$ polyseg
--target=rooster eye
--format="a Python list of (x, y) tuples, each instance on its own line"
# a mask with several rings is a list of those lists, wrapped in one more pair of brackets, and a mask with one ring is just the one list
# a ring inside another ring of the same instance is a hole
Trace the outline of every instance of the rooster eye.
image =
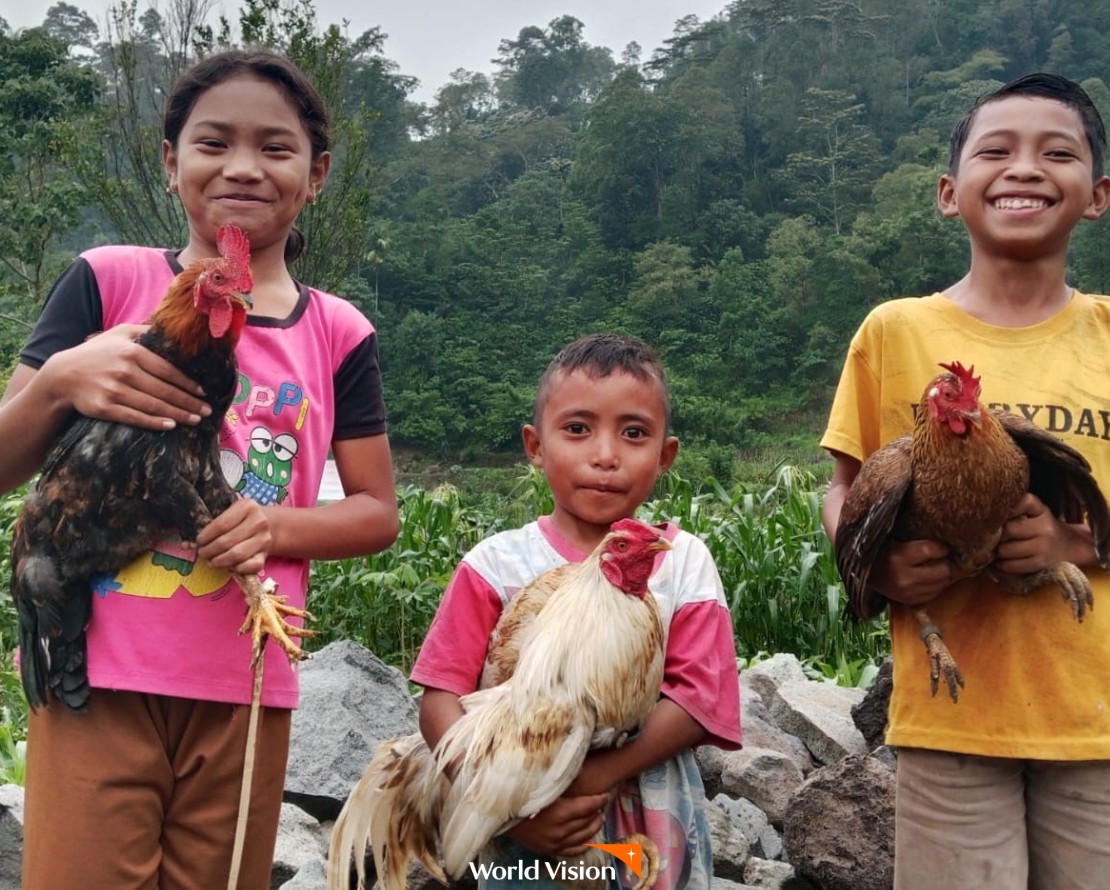
[(628, 542), (623, 539), (618, 539), (614, 544), (615, 549), (622, 552), (628, 549)]
[(213, 277), (214, 282), (218, 284), (222, 284), (224, 280), (223, 274), (218, 272), (214, 272), (212, 277)]

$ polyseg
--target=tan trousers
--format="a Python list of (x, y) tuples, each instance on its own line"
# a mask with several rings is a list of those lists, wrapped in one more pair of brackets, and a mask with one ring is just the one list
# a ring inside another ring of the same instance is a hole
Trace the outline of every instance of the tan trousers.
[[(76, 887), (91, 890), (224, 890), (227, 886), (238, 809), (249, 708), (163, 696), (93, 690), (89, 713), (75, 716), (57, 702), (31, 716), (28, 737), (24, 838), (23, 890), (59, 890)], [(268, 890), (279, 816), (292, 712), (281, 709), (262, 709), (245, 848), (238, 886), (241, 890)]]
[(1097, 890), (1110, 887), (1110, 762), (1054, 762), (990, 758), (905, 748), (898, 751), (894, 890)]

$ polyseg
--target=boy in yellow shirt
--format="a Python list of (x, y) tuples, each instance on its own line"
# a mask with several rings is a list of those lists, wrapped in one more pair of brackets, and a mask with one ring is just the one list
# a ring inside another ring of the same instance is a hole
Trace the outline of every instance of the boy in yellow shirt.
[[(1052, 588), (1022, 598), (1006, 594), (984, 574), (952, 585), (944, 544), (924, 540), (890, 543), (872, 573), (872, 585), (889, 600), (895, 676), (886, 742), (898, 748), (895, 889), (1079, 890), (1109, 885), (1110, 859), (1110, 573), (1099, 570), (1087, 526), (1064, 524), (1028, 493), (1005, 526), (994, 566), (1002, 572), (1027, 573), (1063, 559), (1088, 571), (1098, 608), (1080, 625)], [(1064, 279), (1069, 235), (1081, 219), (1098, 219), (1110, 204), (1110, 180), (1102, 173), (1106, 134), (1094, 104), (1077, 84), (1055, 75), (1031, 73), (980, 99), (953, 130), (949, 170), (939, 180), (937, 202), (944, 216), (960, 218), (970, 235), (971, 261), (967, 275), (939, 294), (888, 302), (871, 311), (852, 341), (822, 443), (837, 461), (823, 510), (826, 531), (833, 536), (848, 488), (866, 457), (883, 444), (912, 429), (914, 406), (940, 362), (960, 361), (982, 375), (984, 403), (1023, 414), (1085, 453), (1104, 491), (1110, 493), (1110, 301), (1076, 292)], [(925, 604), (968, 681), (957, 703), (928, 693), (929, 663), (911, 608)]]

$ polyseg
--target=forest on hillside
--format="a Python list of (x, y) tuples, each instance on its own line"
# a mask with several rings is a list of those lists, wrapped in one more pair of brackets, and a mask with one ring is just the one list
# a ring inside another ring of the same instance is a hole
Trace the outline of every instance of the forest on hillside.
[[(1015, 75), (1052, 70), (1080, 81), (1107, 115), (1110, 110), (1110, 0), (898, 0), (734, 0), (707, 22), (689, 16), (659, 48), (591, 46), (583, 40), (583, 22), (569, 16), (528, 25), (491, 48), (494, 74), (458, 70), (428, 104), (411, 101), (414, 82), (391, 60), (380, 28), (350, 36), (340, 24), (318, 21), (311, 0), (243, 0), (233, 18), (211, 16), (212, 0), (157, 0), (150, 8), (120, 0), (104, 26), (66, 2), (51, 6), (41, 27), (14, 31), (0, 18), (0, 371), (9, 367), (56, 274), (84, 247), (113, 240), (179, 246), (184, 227), (158, 167), (160, 102), (175, 74), (198, 56), (225, 45), (266, 44), (288, 53), (315, 77), (335, 113), (335, 165), (324, 196), (301, 218), (310, 246), (298, 276), (355, 301), (379, 329), (392, 440), (396, 445), (454, 461), (516, 450), (539, 372), (561, 344), (588, 331), (619, 328), (656, 345), (671, 374), (675, 430), (687, 444), (721, 455), (778, 441), (815, 441), (850, 336), (868, 308), (885, 299), (941, 288), (963, 274), (967, 246), (959, 223), (939, 218), (933, 200), (952, 124), (977, 97)], [(1089, 223), (1076, 232), (1069, 262), (1071, 283), (1091, 292), (1110, 292), (1106, 223)]]

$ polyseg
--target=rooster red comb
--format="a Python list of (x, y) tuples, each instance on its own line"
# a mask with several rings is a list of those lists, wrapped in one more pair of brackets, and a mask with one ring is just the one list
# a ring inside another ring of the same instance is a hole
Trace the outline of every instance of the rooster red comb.
[(958, 361), (950, 363), (939, 363), (940, 366), (954, 375), (960, 383), (962, 389), (977, 398), (981, 388), (980, 383), (981, 377), (974, 377), (974, 365), (966, 368)]
[(250, 247), (248, 234), (234, 224), (219, 226), (217, 231), (216, 246), (220, 255), (236, 265), (240, 271), (242, 277), (239, 283), (239, 287), (245, 294), (253, 291), (253, 282), (250, 269)]
[(662, 530), (646, 523), (632, 518), (622, 518), (611, 525), (611, 531), (647, 542), (655, 541), (661, 537)]

